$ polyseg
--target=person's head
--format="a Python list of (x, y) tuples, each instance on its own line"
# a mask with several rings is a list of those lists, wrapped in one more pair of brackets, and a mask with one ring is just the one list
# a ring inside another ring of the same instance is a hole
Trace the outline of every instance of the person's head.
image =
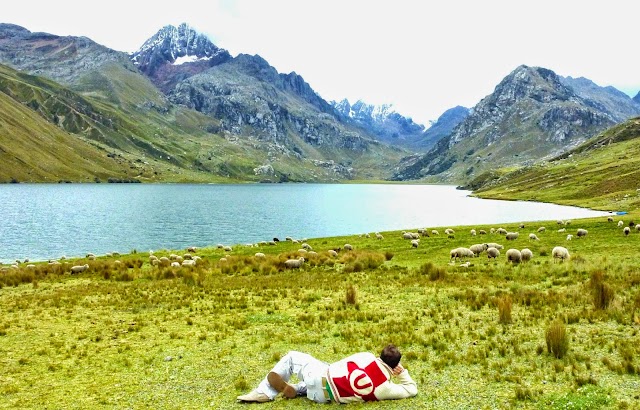
[(402, 355), (396, 346), (392, 344), (388, 344), (382, 351), (380, 355), (380, 359), (385, 363), (392, 369), (396, 367), (399, 363), (401, 359)]

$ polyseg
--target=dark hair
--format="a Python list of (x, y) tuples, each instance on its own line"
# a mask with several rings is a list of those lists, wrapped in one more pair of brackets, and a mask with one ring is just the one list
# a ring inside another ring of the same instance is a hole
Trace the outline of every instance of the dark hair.
[(396, 367), (399, 363), (401, 359), (402, 355), (396, 346), (392, 344), (388, 344), (382, 351), (380, 355), (380, 359), (385, 363), (392, 369)]

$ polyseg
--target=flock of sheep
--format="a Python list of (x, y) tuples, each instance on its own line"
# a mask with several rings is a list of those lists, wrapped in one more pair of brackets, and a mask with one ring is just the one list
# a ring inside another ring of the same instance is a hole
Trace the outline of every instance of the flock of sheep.
[[(496, 259), (500, 256), (504, 246), (495, 242), (484, 242), (465, 247), (458, 247), (450, 251), (450, 264), (463, 259), (478, 257), (484, 253), (490, 259)], [(178, 268), (196, 266), (202, 258), (194, 254), (198, 248), (194, 247), (189, 247), (184, 255), (172, 254), (158, 258), (150, 250), (149, 263), (153, 266), (158, 266)], [(296, 258), (284, 261), (285, 268), (292, 269), (301, 268), (307, 258), (318, 255), (304, 239), (299, 240), (288, 237), (284, 240), (293, 243), (301, 243), (298, 254), (303, 255)], [(426, 229), (419, 229), (415, 232), (402, 231), (402, 239), (409, 240), (412, 248), (419, 248), (421, 238), (439, 235), (439, 231), (435, 229), (430, 230)], [(532, 251), (528, 248), (520, 249), (510, 248), (505, 253), (507, 262), (515, 264), (530, 261), (534, 256)], [(519, 232), (509, 232), (503, 228), (492, 228), (488, 231), (481, 229), (470, 229), (470, 236), (496, 235), (501, 236), (507, 241), (514, 241), (518, 239)], [(49, 261), (49, 265), (54, 265), (75, 274), (81, 273), (89, 269), (89, 264), (77, 265), (63, 264), (58, 261)], [(563, 246), (555, 246), (551, 253), (553, 260), (562, 262), (570, 258), (570, 254), (567, 248)], [(618, 228), (623, 228), (622, 232), (626, 237), (634, 230), (640, 233), (640, 224), (635, 224), (632, 220), (626, 227), (621, 219), (617, 224)], [(541, 226), (534, 232), (528, 233), (529, 241), (540, 241), (539, 235), (544, 235), (547, 227)], [(233, 248), (219, 243), (216, 247), (228, 254), (220, 258), (219, 263), (225, 263)], [(245, 244), (250, 247), (278, 245), (279, 239), (274, 237), (272, 241), (264, 241), (254, 244)], [(564, 226), (556, 231), (564, 234), (571, 221), (558, 220), (557, 224)], [(575, 238), (584, 238), (589, 234), (586, 229), (579, 228), (575, 231)], [(455, 230), (448, 228), (443, 231), (448, 238), (455, 239)], [(330, 257), (337, 258), (340, 248), (326, 250)], [(29, 263), (28, 259), (23, 262), (17, 261), (9, 267), (18, 269), (21, 263)], [(260, 251), (253, 256), (257, 259), (265, 259), (266, 255)], [(353, 245), (345, 244), (341, 249), (348, 251), (353, 250)], [(378, 240), (383, 240), (384, 236), (377, 232), (372, 235)], [(90, 252), (85, 259), (95, 260), (96, 256)], [(27, 264), (26, 269), (35, 269), (37, 265)], [(567, 233), (566, 240), (571, 241), (574, 235)], [(106, 254), (110, 257), (120, 256), (117, 252)], [(459, 266), (467, 267), (471, 264), (467, 261)], [(608, 216), (608, 222), (614, 222), (613, 216)], [(366, 233), (359, 236), (370, 238), (370, 234)], [(114, 265), (121, 265), (121, 261), (115, 260)], [(524, 229), (525, 225), (520, 223), (519, 228)], [(2, 271), (8, 270), (3, 267)]]

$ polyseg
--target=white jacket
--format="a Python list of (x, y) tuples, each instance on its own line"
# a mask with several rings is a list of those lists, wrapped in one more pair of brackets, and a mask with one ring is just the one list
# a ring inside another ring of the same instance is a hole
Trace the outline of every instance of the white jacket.
[(329, 365), (327, 372), (327, 378), (334, 400), (339, 403), (344, 403), (383, 400), (398, 399), (412, 397), (417, 394), (417, 386), (406, 369), (396, 377), (398, 383), (391, 383), (392, 369), (381, 360), (370, 353), (364, 352), (355, 354), (344, 359)]

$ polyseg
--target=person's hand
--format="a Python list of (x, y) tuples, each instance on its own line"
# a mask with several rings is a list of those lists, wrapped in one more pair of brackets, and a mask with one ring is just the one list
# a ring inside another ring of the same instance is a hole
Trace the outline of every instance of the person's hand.
[(399, 364), (394, 368), (393, 367), (392, 372), (394, 376), (397, 376), (405, 370), (403, 366)]

